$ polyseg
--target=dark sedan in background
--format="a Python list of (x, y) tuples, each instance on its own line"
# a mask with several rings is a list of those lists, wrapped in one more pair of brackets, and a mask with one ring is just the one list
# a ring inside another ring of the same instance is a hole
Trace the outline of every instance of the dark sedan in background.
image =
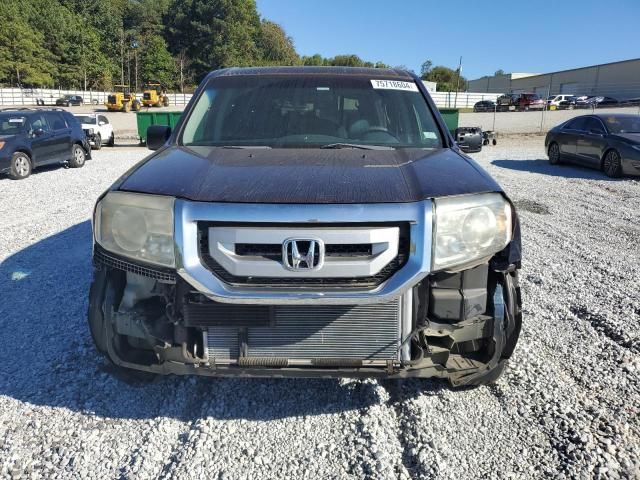
[(474, 104), (473, 111), (476, 112), (492, 112), (496, 109), (496, 105), (494, 101), (488, 100), (483, 100)]
[(622, 114), (581, 115), (551, 129), (546, 136), (545, 144), (550, 164), (557, 164), (565, 161), (603, 170), (608, 176), (616, 178), (625, 175), (640, 175), (640, 115)]
[(82, 106), (84, 102), (83, 97), (79, 95), (64, 95), (64, 96), (56, 100), (56, 106), (63, 106), (67, 107), (72, 106)]

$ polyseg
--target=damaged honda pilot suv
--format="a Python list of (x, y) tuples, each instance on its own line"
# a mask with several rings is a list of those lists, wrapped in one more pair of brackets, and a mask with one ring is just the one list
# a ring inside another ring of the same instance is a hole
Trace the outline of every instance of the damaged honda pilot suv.
[(150, 126), (147, 144), (155, 152), (119, 179), (96, 203), (94, 222), (94, 278), (90, 293), (89, 326), (97, 348), (118, 366), (163, 374), (326, 377), (443, 377), (456, 386), (492, 382), (500, 375), (514, 349), (522, 325), (518, 275), (521, 257), (519, 224), (513, 205), (494, 179), (458, 149), (421, 81), (413, 74), (398, 70), (325, 67), (276, 67), (219, 70), (206, 76), (175, 127)]

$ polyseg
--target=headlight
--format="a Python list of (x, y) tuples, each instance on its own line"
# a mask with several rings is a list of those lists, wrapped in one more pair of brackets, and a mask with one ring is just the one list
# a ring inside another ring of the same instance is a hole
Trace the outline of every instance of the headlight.
[(434, 231), (433, 236), (434, 240), (432, 256), (432, 271), (455, 267), (459, 267), (490, 256), (500, 251), (510, 242), (512, 229), (511, 208), (507, 201), (500, 194), (494, 193), (435, 199)]
[(168, 197), (120, 192), (109, 192), (97, 205), (94, 222), (95, 239), (98, 244), (107, 250), (130, 258), (169, 267), (175, 267), (174, 236), (174, 198)]

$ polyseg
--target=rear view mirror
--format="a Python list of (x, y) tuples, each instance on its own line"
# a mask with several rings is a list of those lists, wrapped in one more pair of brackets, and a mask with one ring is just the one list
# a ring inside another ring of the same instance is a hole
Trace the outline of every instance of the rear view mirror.
[(169, 138), (171, 134), (171, 127), (164, 125), (150, 125), (147, 130), (147, 147), (151, 150), (156, 150), (163, 146)]

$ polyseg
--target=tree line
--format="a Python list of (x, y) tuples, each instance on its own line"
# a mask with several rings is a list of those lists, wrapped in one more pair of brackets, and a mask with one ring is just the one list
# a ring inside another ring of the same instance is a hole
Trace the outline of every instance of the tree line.
[[(352, 66), (386, 68), (387, 64), (365, 60), (351, 53), (328, 58), (319, 55), (299, 56), (292, 40), (280, 25), (259, 16), (255, 0), (3, 0), (2, 17), (0, 21), (0, 84), (27, 87), (58, 87), (67, 89), (110, 90), (115, 83), (141, 87), (148, 80), (159, 81), (171, 90), (191, 91), (210, 70), (231, 66), (312, 65)], [(453, 88), (454, 71), (445, 67), (431, 67), (430, 62), (424, 62), (430, 68), (421, 72), (423, 79), (439, 82), (438, 90)]]
[(386, 66), (380, 62), (375, 63), (362, 60), (357, 55), (340, 55), (327, 59), (319, 55), (299, 56), (293, 42), (280, 25), (259, 16), (254, 0), (4, 0), (0, 25), (0, 84), (15, 86), (109, 90), (116, 84), (142, 85), (146, 80), (157, 80), (173, 90), (190, 90), (211, 70), (228, 66), (307, 65)]

